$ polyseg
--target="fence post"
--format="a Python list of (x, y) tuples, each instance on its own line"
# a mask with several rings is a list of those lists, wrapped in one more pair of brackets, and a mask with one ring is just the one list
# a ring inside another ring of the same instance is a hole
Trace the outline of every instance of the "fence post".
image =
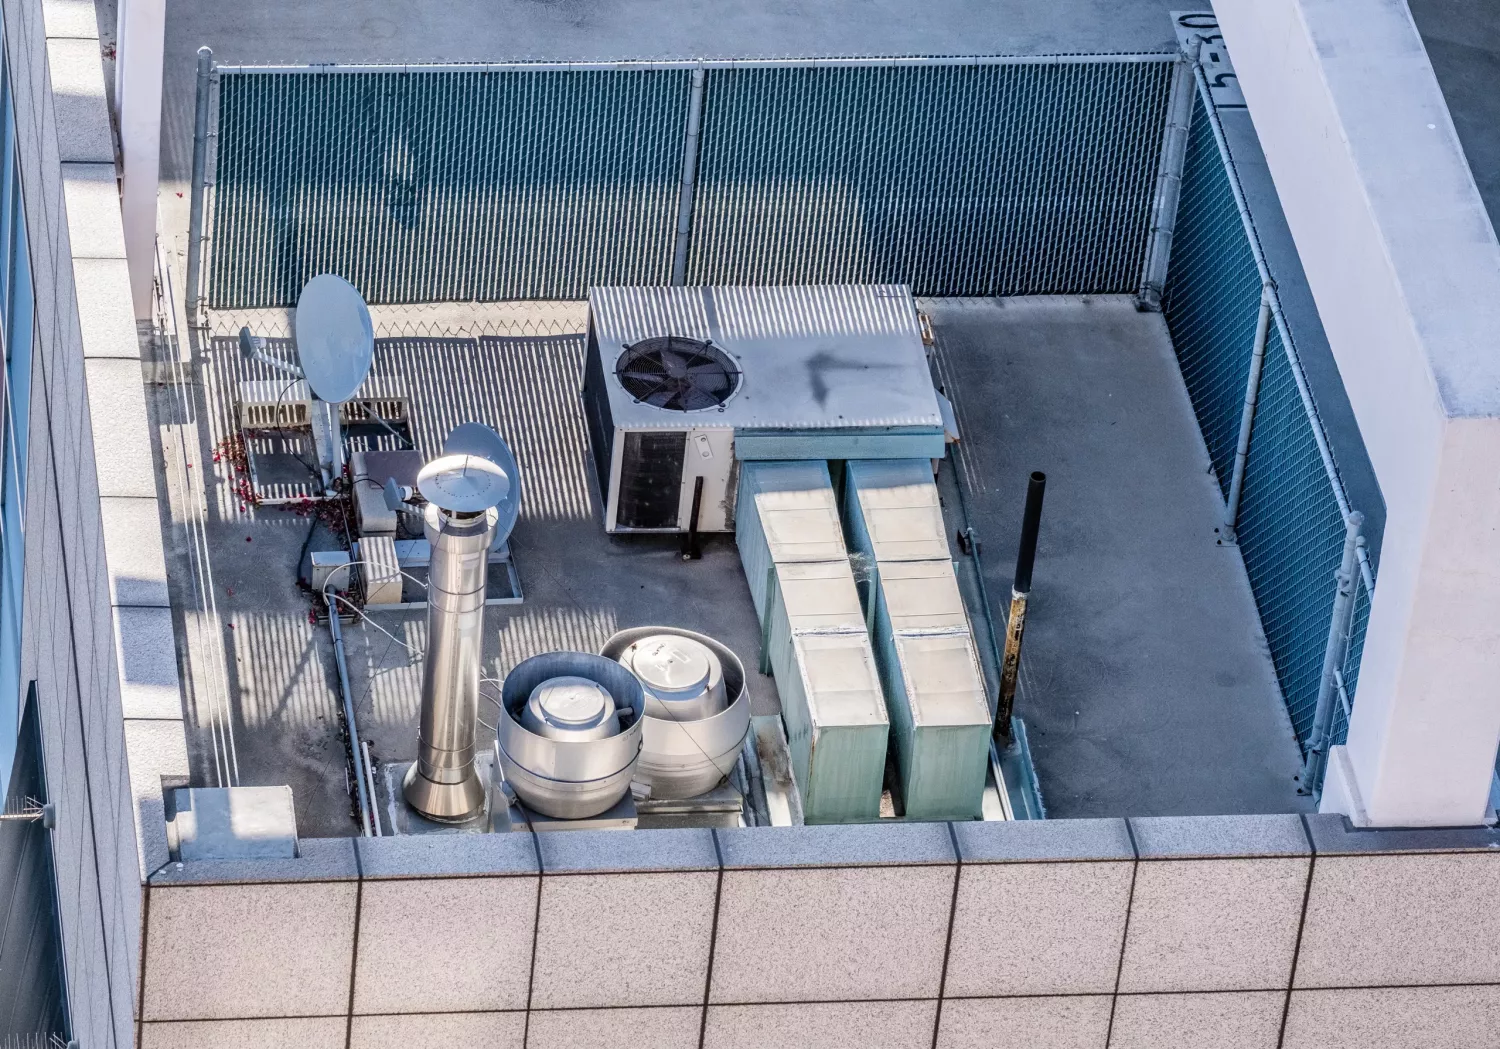
[(689, 246), (693, 214), (702, 112), (706, 81), (706, 70), (700, 65), (692, 71), (691, 89), (681, 171), (677, 228), (674, 249), (671, 283), (675, 286), (686, 285)]
[(1164, 132), (1152, 213), (1152, 223), (1137, 305), (1142, 310), (1159, 311), (1166, 283), (1187, 147), (1195, 87), (1194, 69), (1197, 56), (1184, 52), (1174, 65), (1167, 106), (1167, 122)]
[(1346, 533), (1341, 564), (1336, 576), (1337, 586), (1311, 733), (1305, 757), (1299, 793), (1320, 796), (1329, 747), (1339, 673), (1347, 655), (1356, 586), (1357, 558), (1363, 514), (1356, 511), (1349, 514), (1346, 520)]
[(1271, 321), (1273, 285), (1268, 281), (1263, 284), (1258, 316), (1242, 411), (1237, 447), (1219, 542), (1223, 545), (1233, 545), (1237, 543), (1236, 527), (1239, 507), (1241, 501), (1261, 377)]
[(205, 45), (197, 51), (197, 84), (191, 180), (190, 221), (187, 252), (186, 294), (185, 311), (190, 327), (197, 324), (201, 302), (202, 256), (207, 170), (207, 150), (211, 81), (214, 69), (213, 52)]

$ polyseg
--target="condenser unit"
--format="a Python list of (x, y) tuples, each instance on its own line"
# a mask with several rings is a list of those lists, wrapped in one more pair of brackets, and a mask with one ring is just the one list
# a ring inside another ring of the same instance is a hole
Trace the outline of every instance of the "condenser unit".
[(817, 286), (809, 287), (660, 287), (594, 288), (590, 292), (583, 398), (590, 442), (610, 532), (681, 532), (692, 527), (695, 504), (699, 531), (733, 531), (737, 462), (751, 460), (819, 460), (942, 457), (945, 446), (943, 420), (910, 290), (902, 286)]

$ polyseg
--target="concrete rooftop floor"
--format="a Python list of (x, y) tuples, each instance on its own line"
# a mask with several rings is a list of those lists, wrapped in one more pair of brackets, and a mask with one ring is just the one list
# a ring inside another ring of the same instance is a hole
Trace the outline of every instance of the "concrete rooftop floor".
[[(1237, 550), (1214, 545), (1219, 503), (1161, 317), (1137, 313), (1129, 299), (925, 300), (937, 334), (937, 373), (957, 405), (964, 431), (960, 462), (997, 623), (1003, 623), (1026, 473), (1047, 470), (1049, 486), (1018, 708), (1027, 723), (1049, 814), (1059, 817), (1291, 811), (1301, 807), (1293, 779), (1298, 762)], [(558, 648), (597, 649), (614, 629), (656, 623), (689, 626), (720, 637), (752, 668), (759, 657), (759, 627), (730, 536), (709, 540), (702, 562), (683, 563), (675, 539), (608, 538), (602, 530), (578, 401), (582, 348), (576, 306), (377, 310), (377, 322), (399, 330), (528, 331), (508, 338), (403, 338), (379, 344), (375, 373), (405, 377), (415, 401), (417, 444), (432, 455), (451, 425), (472, 417), (496, 425), (515, 446), (528, 493), (514, 544), (526, 602), (487, 612), (486, 675), (495, 678), (525, 656)], [(211, 451), (233, 431), (231, 393), (242, 367), (230, 339), (210, 342), (190, 388), (192, 469), (178, 472), (179, 388), (152, 387), (153, 410), (163, 426), (164, 483), (179, 519), (186, 498), (205, 499), (221, 629), (200, 614), (183, 529), (169, 524), (168, 545), (198, 782), (215, 783), (215, 753), (227, 753), (228, 734), (213, 725), (228, 703), (239, 783), (292, 785), (304, 836), (351, 834), (328, 629), (308, 621), (309, 602), (294, 586), (298, 554), (311, 529), (314, 549), (339, 545), (326, 525), (292, 511), (248, 505), (234, 495), (232, 468)], [(425, 613), (377, 612), (371, 622), (345, 628), (360, 731), (384, 762), (413, 756)], [(777, 710), (774, 682), (752, 673), (753, 702), (760, 713)], [(959, 512), (951, 476), (945, 476), (946, 510), (955, 529)], [(285, 320), (261, 316), (258, 330), (275, 335)], [(219, 319), (226, 333), (244, 318)]]

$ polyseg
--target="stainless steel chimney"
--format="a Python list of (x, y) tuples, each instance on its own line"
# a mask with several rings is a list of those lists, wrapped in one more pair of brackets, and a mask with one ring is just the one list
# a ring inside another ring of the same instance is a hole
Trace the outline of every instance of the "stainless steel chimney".
[(428, 588), (428, 643), (423, 667), (418, 758), (406, 775), (403, 793), (408, 803), (426, 818), (441, 822), (463, 822), (478, 816), (484, 808), (485, 788), (474, 767), (488, 555), (499, 513), (493, 508), (476, 513), (456, 513), (429, 503), (424, 512), (424, 533), (431, 547)]
[[(519, 513), (519, 475), (513, 456), (497, 433), (480, 424), (466, 423), (456, 428), (445, 443), (444, 455), (423, 467), (416, 484), (427, 503), (422, 510), (425, 536), (430, 546), (428, 593), (428, 645), (424, 661), (417, 760), (407, 772), (403, 786), (404, 799), (421, 815), (438, 822), (461, 823), (483, 814), (486, 792), (474, 766), (488, 558), (494, 540), (507, 538)], [(395, 489), (394, 483), (387, 488), (387, 501), (408, 507), (409, 490)]]

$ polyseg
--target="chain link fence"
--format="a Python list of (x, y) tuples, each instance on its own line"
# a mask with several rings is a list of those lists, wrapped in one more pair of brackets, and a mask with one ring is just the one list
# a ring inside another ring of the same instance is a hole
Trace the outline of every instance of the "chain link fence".
[[(1200, 78), (1188, 139), (1163, 308), (1185, 380), (1227, 506), (1225, 535), (1238, 541), (1292, 725), (1305, 750), (1313, 743), (1320, 693), (1332, 700), (1331, 743), (1342, 743), (1354, 694), (1374, 580), (1362, 546), (1358, 546), (1352, 608), (1347, 628), (1336, 620), (1337, 575), (1343, 561), (1351, 509), (1290, 334), (1205, 82)], [(1256, 344), (1263, 299), (1271, 315), (1262, 346)], [(1323, 670), (1332, 644), (1335, 650), (1331, 697)], [(1234, 492), (1235, 470), (1243, 470), (1240, 491)], [(1257, 348), (1263, 351), (1263, 366), (1253, 367)]]
[[(203, 68), (199, 135), (201, 185), (195, 185), (195, 245), (206, 231), (208, 246), (189, 269), (207, 268), (204, 299), (218, 309), (284, 306), (320, 271), (344, 275), (373, 303), (582, 298), (592, 284), (901, 282), (928, 296), (1136, 292), (1141, 278), (1174, 54), (971, 59), (963, 58), (427, 67)], [(198, 306), (198, 273), (189, 273), (189, 307)]]

